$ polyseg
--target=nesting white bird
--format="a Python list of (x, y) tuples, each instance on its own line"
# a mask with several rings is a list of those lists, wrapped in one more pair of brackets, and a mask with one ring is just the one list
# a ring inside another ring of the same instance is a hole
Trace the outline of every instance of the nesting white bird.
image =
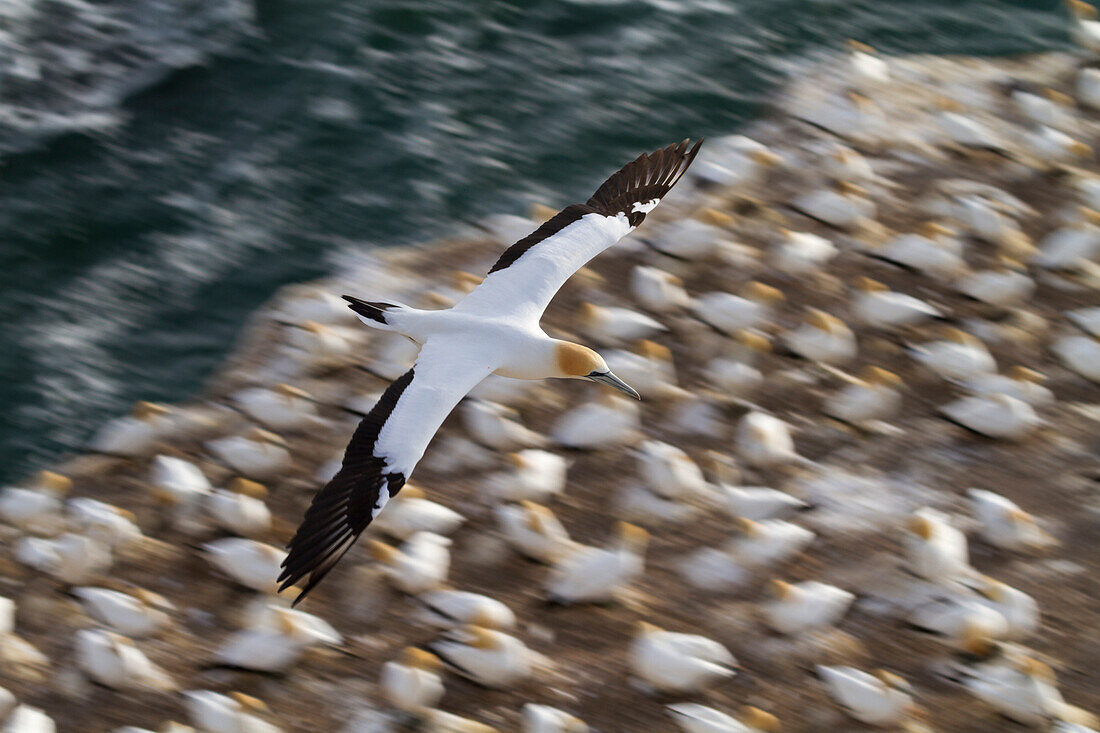
[(785, 518), (810, 508), (808, 503), (788, 493), (768, 487), (744, 486), (736, 486), (720, 483), (716, 486), (723, 500), (726, 511), (734, 518), (742, 518), (752, 520), (777, 519)]
[(202, 547), (209, 562), (238, 584), (259, 592), (273, 592), (281, 564), (287, 554), (278, 548), (255, 540), (234, 537), (221, 539), (206, 543)]
[(965, 674), (961, 681), (969, 692), (998, 713), (1014, 721), (1031, 726), (1043, 726), (1064, 718), (1091, 717), (1066, 703), (1058, 689), (1055, 674), (1049, 666), (1030, 657), (1026, 657), (1012, 664), (984, 665)]
[(966, 150), (1002, 152), (1006, 149), (1003, 139), (992, 129), (984, 123), (964, 113), (958, 103), (948, 99), (942, 99), (938, 101), (941, 108), (935, 117), (943, 140), (946, 144)]
[(840, 229), (853, 229), (869, 220), (873, 220), (877, 211), (877, 206), (866, 190), (857, 184), (841, 180), (832, 187), (819, 189), (798, 196), (789, 203), (792, 209), (810, 218)]
[(1013, 103), (1020, 114), (1036, 125), (1045, 125), (1065, 129), (1073, 126), (1075, 122), (1075, 115), (1072, 109), (1073, 99), (1047, 87), (1039, 93), (1022, 89), (1014, 89), (1010, 95)]
[(113, 549), (126, 546), (140, 539), (142, 535), (134, 514), (128, 510), (97, 500), (85, 497), (70, 499), (67, 504), (69, 524), (71, 529), (100, 542), (109, 548)]
[(199, 467), (190, 461), (165, 455), (158, 455), (152, 462), (149, 481), (154, 498), (169, 506), (187, 508), (196, 506), (211, 490), (212, 486)]
[(398, 549), (377, 540), (370, 541), (370, 550), (373, 557), (380, 562), (386, 577), (394, 587), (403, 592), (414, 595), (439, 587), (446, 581), (450, 565), (450, 539), (431, 532), (419, 531), (407, 539)]
[(635, 344), (633, 350), (614, 350), (605, 355), (605, 360), (611, 369), (649, 398), (658, 398), (683, 395), (684, 391), (676, 386), (676, 373), (671, 351), (668, 347), (643, 339)]
[(1023, 135), (1023, 142), (1029, 148), (1031, 153), (1044, 163), (1051, 165), (1070, 162), (1079, 159), (1087, 159), (1093, 157), (1093, 149), (1087, 144), (1075, 138), (1056, 128), (1043, 125), (1032, 131), (1026, 131)]
[(1088, 334), (1093, 336), (1100, 337), (1100, 307), (1091, 307), (1065, 312), (1064, 316), (1076, 326)]
[(14, 545), (14, 556), (16, 560), (69, 584), (81, 584), (111, 567), (112, 559), (110, 548), (100, 541), (80, 534), (67, 533), (54, 538), (20, 537)]
[(678, 703), (671, 705), (666, 705), (666, 709), (680, 728), (686, 733), (777, 733), (781, 730), (779, 722), (775, 716), (752, 706), (742, 708), (740, 720), (711, 707), (695, 703)]
[(1049, 547), (1055, 540), (1040, 528), (1034, 517), (1009, 499), (993, 492), (980, 489), (968, 489), (967, 494), (973, 510), (980, 523), (980, 533), (983, 539), (1000, 548), (1017, 551), (1033, 551)]
[(944, 316), (940, 310), (922, 300), (910, 295), (893, 291), (886, 285), (867, 277), (860, 277), (856, 285), (858, 293), (852, 301), (853, 311), (859, 320), (870, 327), (890, 330), (919, 324)]
[(1040, 611), (1036, 600), (1025, 592), (989, 577), (983, 576), (967, 583), (978, 595), (978, 601), (988, 606), (1002, 615), (1007, 623), (1007, 629), (1002, 637), (1008, 640), (1017, 640), (1029, 636), (1038, 629), (1040, 620)]
[(313, 615), (276, 606), (270, 606), (267, 613), (260, 615), (251, 626), (231, 634), (215, 653), (215, 659), (219, 664), (262, 672), (283, 672), (298, 663), (305, 651), (320, 644), (339, 644), (343, 639), (328, 623)]
[(977, 337), (955, 328), (946, 328), (942, 339), (910, 347), (909, 352), (915, 360), (944, 379), (953, 380), (967, 380), (986, 373), (996, 372), (996, 361), (982, 342)]
[(678, 219), (654, 227), (647, 240), (655, 250), (672, 257), (693, 261), (705, 259), (714, 256), (728, 236), (719, 226), (696, 219)]
[(24, 704), (15, 707), (8, 716), (4, 719), (3, 726), (0, 730), (4, 733), (56, 733), (56, 726), (53, 720), (43, 710)]
[(697, 692), (721, 680), (734, 676), (737, 662), (728, 649), (718, 642), (700, 635), (667, 631), (649, 623), (640, 622), (629, 651), (630, 666), (633, 673), (646, 686), (659, 693), (675, 693), (679, 694)]
[(833, 667), (818, 665), (816, 669), (817, 675), (825, 684), (832, 698), (854, 719), (874, 726), (886, 726), (895, 725), (905, 720), (913, 711), (912, 688), (904, 679), (897, 675), (881, 669), (873, 675), (852, 667), (843, 666)]
[(738, 454), (748, 464), (759, 467), (768, 467), (800, 461), (799, 457), (795, 450), (788, 424), (776, 417), (763, 413), (754, 411), (747, 414), (739, 421), (736, 433), (735, 443)]
[(397, 539), (406, 540), (416, 533), (423, 531), (445, 536), (453, 533), (466, 521), (462, 515), (443, 505), (428, 499), (422, 489), (417, 486), (406, 486), (403, 490), (393, 501), (388, 511), (383, 514), (373, 523), (377, 530)]
[(634, 443), (640, 438), (640, 411), (637, 403), (623, 398), (609, 396), (586, 402), (561, 415), (550, 432), (553, 441), (564, 447), (599, 450)]
[(300, 324), (292, 324), (285, 332), (286, 342), (289, 347), (284, 353), (308, 369), (325, 366), (340, 360), (350, 354), (355, 343), (350, 331), (342, 325), (325, 324), (312, 321), (306, 321)]
[(1045, 375), (1021, 365), (1015, 365), (1003, 374), (983, 374), (966, 381), (963, 386), (972, 394), (981, 395), (1004, 394), (1024, 402), (1034, 407), (1047, 406), (1054, 403), (1054, 394), (1041, 383), (1046, 380)]
[(968, 273), (955, 281), (954, 286), (958, 292), (986, 304), (1002, 307), (1017, 305), (1026, 302), (1035, 291), (1036, 284), (1026, 273), (1007, 264), (987, 270)]
[[(689, 167), (700, 149), (684, 142), (638, 158), (608, 179), (586, 203), (569, 206), (505, 251), (481, 283), (451, 309), (427, 311), (393, 303), (346, 297), (354, 311), (367, 326), (398, 333), (421, 346), (415, 365), (391, 384), (373, 410), (364, 418), (350, 442), (341, 471), (318, 492), (290, 546), (290, 553), (279, 579), (284, 589), (307, 578), (302, 594), (308, 593), (346, 552), (389, 499), (402, 488), (442, 422), (467, 393), (490, 374), (519, 379), (576, 378), (608, 384), (636, 398), (640, 395), (610, 371), (601, 355), (584, 346), (548, 337), (539, 324), (545, 309), (563, 284), (589, 261), (638, 227)], [(597, 319), (590, 324), (610, 336), (636, 338), (643, 334), (627, 333)], [(572, 444), (594, 442), (563, 435), (559, 427), (555, 437)]]
[(157, 443), (174, 428), (175, 424), (170, 407), (148, 402), (137, 402), (129, 415), (108, 422), (92, 437), (89, 447), (93, 451), (130, 457), (140, 456), (151, 452)]
[(1082, 105), (1093, 108), (1100, 108), (1100, 69), (1086, 67), (1079, 70), (1076, 81), (1075, 90), (1077, 99)]
[(648, 532), (640, 527), (619, 521), (616, 525), (617, 540), (607, 548), (578, 546), (554, 562), (544, 584), (548, 600), (558, 603), (602, 602), (612, 600), (628, 585), (644, 572), (644, 557), (649, 538)]
[(474, 626), (466, 626), (446, 633), (439, 639), (429, 644), (427, 648), (458, 674), (486, 687), (503, 689), (511, 687), (529, 677), (544, 663), (541, 656), (529, 649), (520, 639), (500, 631)]
[(429, 709), (422, 712), (422, 728), (428, 733), (497, 733), (497, 729), (476, 720), (438, 709)]
[(218, 528), (246, 537), (263, 533), (270, 530), (272, 515), (264, 500), (267, 494), (266, 486), (243, 478), (235, 478), (223, 489), (213, 489), (205, 498), (205, 506), (207, 513)]
[(420, 605), (418, 618), (431, 625), (440, 628), (452, 628), (462, 625), (473, 625), (502, 630), (512, 628), (516, 621), (514, 613), (503, 603), (486, 595), (453, 589), (436, 589), (417, 595), (415, 599)]
[(736, 344), (707, 363), (703, 373), (707, 382), (727, 396), (736, 398), (751, 393), (763, 383), (763, 374), (755, 364), (759, 355), (771, 352), (771, 342), (763, 335), (754, 331), (739, 331), (736, 335)]
[(769, 585), (773, 599), (761, 605), (761, 612), (767, 625), (781, 634), (794, 635), (809, 630), (835, 626), (848, 610), (855, 598), (853, 593), (831, 585), (814, 581), (807, 581), (794, 584), (775, 579)]
[(833, 140), (827, 140), (813, 146), (814, 151), (819, 154), (817, 161), (820, 168), (828, 177), (835, 181), (848, 181), (859, 184), (876, 183), (877, 177), (869, 161), (862, 155), (853, 149)]
[(647, 488), (654, 493), (665, 498), (675, 499), (702, 493), (706, 487), (706, 482), (698, 465), (681, 449), (665, 442), (654, 440), (647, 440), (639, 444), (636, 453), (639, 475)]
[(969, 555), (965, 534), (951, 525), (942, 513), (930, 508), (924, 508), (914, 513), (910, 519), (904, 536), (907, 566), (917, 576), (935, 582), (945, 582), (970, 574)]
[(521, 424), (519, 411), (507, 406), (480, 400), (468, 400), (463, 403), (461, 411), (463, 422), (470, 436), (479, 443), (491, 449), (503, 451), (512, 451), (534, 446), (542, 446), (545, 442), (545, 437)]
[(698, 319), (728, 334), (765, 325), (771, 320), (776, 305), (786, 299), (780, 290), (753, 280), (743, 287), (738, 295), (719, 291), (708, 292), (701, 295), (692, 302), (692, 311)]
[(208, 690), (190, 690), (182, 693), (184, 706), (191, 722), (202, 733), (278, 733), (278, 729), (257, 717), (253, 712), (267, 710), (266, 705), (256, 698), (238, 693), (223, 694)]
[(385, 700), (396, 709), (415, 714), (426, 708), (431, 708), (438, 704), (444, 693), (444, 685), (439, 673), (443, 664), (434, 654), (415, 647), (408, 647), (402, 651), (401, 659), (388, 661), (382, 665), (379, 681), (379, 687)]
[(632, 299), (642, 307), (655, 313), (667, 313), (687, 307), (690, 302), (690, 298), (683, 286), (683, 282), (679, 277), (658, 268), (644, 265), (636, 265), (631, 272), (629, 283)]
[(1051, 346), (1051, 350), (1067, 367), (1081, 376), (1093, 382), (1100, 383), (1100, 336), (1068, 335), (1060, 338)]
[(278, 384), (271, 388), (261, 387), (247, 388), (234, 393), (228, 399), (247, 415), (268, 429), (281, 431), (302, 429), (320, 423), (315, 400), (308, 392), (288, 384)]
[(502, 504), (494, 508), (498, 524), (505, 538), (515, 549), (528, 558), (545, 563), (551, 563), (563, 557), (574, 549), (575, 545), (561, 523), (549, 508), (530, 501), (523, 501), (518, 505)]
[(1095, 260), (1100, 254), (1100, 212), (1083, 208), (1078, 218), (1064, 226), (1051, 232), (1040, 240), (1038, 251), (1031, 257), (1030, 262), (1041, 267), (1052, 270), (1071, 270), (1079, 266), (1082, 261)]
[(708, 184), (715, 184), (725, 187), (745, 186), (760, 181), (768, 169), (777, 167), (783, 159), (762, 143), (742, 135), (732, 135), (719, 138), (713, 141), (706, 152), (693, 169), (691, 177)]
[(668, 330), (661, 322), (648, 315), (623, 307), (601, 306), (590, 303), (582, 303), (577, 312), (576, 321), (581, 330), (600, 344), (614, 344), (648, 338)]
[(951, 643), (962, 645), (976, 639), (986, 639), (991, 640), (1004, 638), (1009, 633), (1009, 625), (1003, 614), (993, 607), (974, 598), (950, 595), (932, 599), (918, 605), (910, 611), (906, 619), (909, 624), (918, 629), (943, 637)]
[(565, 489), (566, 479), (570, 461), (564, 457), (551, 452), (537, 449), (529, 449), (508, 454), (507, 458), (511, 469), (494, 475), (489, 482), (491, 493), (495, 499), (507, 501), (529, 501), (545, 502)]
[(988, 437), (1005, 440), (1020, 440), (1043, 423), (1031, 405), (1007, 394), (990, 394), (969, 396), (939, 407), (938, 411), (948, 419), (974, 432)]
[(523, 721), (522, 733), (588, 733), (589, 728), (583, 720), (565, 711), (550, 706), (525, 703), (521, 710)]
[(243, 475), (256, 480), (263, 480), (275, 477), (290, 466), (291, 458), (286, 446), (286, 441), (276, 434), (257, 428), (253, 428), (243, 435), (237, 435), (204, 442), (205, 449), (216, 458)]
[(138, 689), (168, 691), (174, 688), (174, 683), (165, 671), (150, 661), (130, 639), (114, 632), (95, 629), (82, 629), (75, 634), (75, 649), (77, 666), (95, 682), (114, 689)]
[(814, 532), (781, 519), (754, 520), (739, 518), (735, 523), (739, 532), (722, 545), (722, 551), (743, 568), (754, 568), (782, 563), (794, 557), (805, 549), (815, 538)]
[(865, 250), (868, 255), (908, 268), (937, 279), (942, 279), (956, 275), (965, 270), (965, 263), (962, 257), (963, 247), (954, 230), (935, 222), (926, 222), (915, 232), (901, 234), (878, 246), (871, 245)]
[(902, 403), (901, 389), (905, 383), (894, 373), (876, 366), (868, 366), (861, 372), (860, 377), (848, 377), (849, 383), (826, 399), (822, 409), (825, 414), (852, 425), (859, 426), (891, 418), (900, 410)]
[(18, 487), (6, 487), (0, 491), (0, 521), (25, 531), (39, 531), (47, 533), (61, 528), (63, 521), (60, 515), (62, 498), (71, 490), (72, 482), (68, 477), (49, 471), (41, 471), (36, 475), (34, 483), (26, 488)]
[(169, 624), (170, 620), (169, 613), (175, 610), (174, 606), (165, 598), (153, 592), (137, 587), (128, 593), (101, 587), (77, 587), (73, 591), (91, 617), (109, 626), (114, 630), (128, 637), (135, 638), (142, 638), (152, 635)]
[(846, 43), (847, 49), (848, 75), (857, 86), (861, 83), (884, 83), (890, 80), (889, 63), (879, 55), (876, 49), (868, 45), (849, 38)]
[(839, 318), (816, 308), (807, 308), (802, 325), (796, 329), (783, 333), (783, 340), (790, 351), (808, 360), (833, 365), (844, 364), (854, 359), (858, 352), (857, 340), (853, 331)]
[(770, 258), (776, 268), (789, 275), (806, 275), (816, 273), (838, 254), (838, 249), (832, 241), (818, 235), (806, 232), (797, 232), (785, 229), (780, 230), (782, 238), (770, 247)]

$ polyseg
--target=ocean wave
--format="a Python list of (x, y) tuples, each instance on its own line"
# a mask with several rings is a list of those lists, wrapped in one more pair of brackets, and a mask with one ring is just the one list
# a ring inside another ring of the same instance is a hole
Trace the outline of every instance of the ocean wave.
[(201, 63), (208, 55), (222, 53), (254, 31), (254, 8), (248, 0), (111, 0), (93, 3), (82, 0), (41, 0), (37, 2), (9, 0), (0, 6), (0, 152), (25, 152), (63, 133), (104, 131), (125, 121), (119, 107), (126, 99), (161, 82), (171, 72)]

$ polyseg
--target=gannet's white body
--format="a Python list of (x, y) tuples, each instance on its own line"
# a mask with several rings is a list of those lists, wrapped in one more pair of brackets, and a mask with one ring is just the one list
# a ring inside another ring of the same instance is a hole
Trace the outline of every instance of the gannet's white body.
[(557, 290), (583, 265), (635, 229), (681, 177), (698, 153), (699, 142), (689, 150), (686, 141), (638, 158), (608, 179), (586, 203), (569, 206), (504, 252), (483, 281), (451, 309), (428, 311), (390, 303), (370, 302), (347, 296), (352, 308), (366, 325), (400, 334), (421, 346), (415, 365), (393, 382), (353, 435), (340, 471), (316, 496), (291, 544), (280, 580), (283, 589), (304, 580), (303, 595), (325, 576), (407, 479), (440, 425), (461, 399), (490, 374), (520, 379), (583, 378), (605, 383), (638, 398), (638, 394), (610, 371), (602, 357), (587, 347), (548, 337), (538, 323)]

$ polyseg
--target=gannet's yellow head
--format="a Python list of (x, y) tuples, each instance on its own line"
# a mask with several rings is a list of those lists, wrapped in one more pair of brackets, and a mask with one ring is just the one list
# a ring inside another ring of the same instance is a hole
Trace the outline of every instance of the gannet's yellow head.
[(1084, 20), (1096, 20), (1098, 16), (1097, 9), (1092, 5), (1082, 0), (1067, 0), (1067, 5), (1071, 12), (1076, 18)]
[(649, 542), (649, 533), (644, 529), (635, 525), (625, 522), (620, 521), (616, 523), (616, 529), (621, 545), (639, 553), (644, 551)]
[(903, 386), (904, 382), (897, 374), (877, 366), (872, 365), (867, 367), (861, 372), (861, 376), (864, 381), (871, 385), (895, 388)]
[(778, 289), (764, 284), (757, 281), (750, 281), (741, 290), (739, 294), (743, 298), (767, 305), (775, 305), (785, 300), (785, 295)]
[(908, 681), (896, 674), (884, 669), (877, 669), (874, 674), (885, 686), (891, 689), (901, 690), (907, 692), (912, 692), (912, 688)]
[(781, 729), (780, 722), (776, 716), (761, 709), (753, 706), (744, 706), (740, 712), (740, 719), (749, 729), (762, 731), (765, 733), (780, 733)]
[(260, 712), (264, 712), (268, 710), (268, 706), (260, 699), (250, 695), (237, 691), (233, 691), (228, 694), (242, 709), (249, 711)]
[(404, 649), (401, 656), (401, 660), (405, 666), (416, 669), (421, 669), (431, 671), (438, 671), (442, 669), (442, 662), (435, 654), (420, 648), (409, 646)]
[(907, 527), (910, 532), (924, 540), (928, 540), (932, 537), (934, 530), (933, 524), (926, 516), (915, 515), (909, 519)]
[(563, 341), (555, 343), (554, 361), (557, 372), (554, 376), (569, 378), (585, 379), (606, 384), (637, 399), (641, 399), (639, 393), (612, 373), (603, 358), (595, 351), (582, 345)]
[(792, 584), (777, 578), (769, 581), (767, 585), (768, 590), (773, 596), (779, 600), (791, 600), (794, 592), (794, 589)]
[(1022, 365), (1014, 365), (1008, 371), (1008, 376), (1016, 381), (1032, 383), (1037, 384), (1046, 381), (1047, 377), (1043, 374)]
[(889, 292), (889, 287), (882, 283), (866, 276), (862, 276), (856, 279), (856, 288), (861, 291), (866, 293), (885, 292)]
[(144, 401), (138, 401), (131, 410), (131, 416), (139, 420), (148, 421), (168, 414), (169, 410), (166, 406), (155, 403)]
[(918, 233), (929, 239), (935, 239), (939, 237), (951, 236), (954, 232), (949, 227), (934, 221), (924, 221), (918, 228)]
[(241, 494), (252, 498), (261, 499), (265, 499), (268, 493), (266, 488), (263, 484), (241, 477), (236, 477), (227, 486), (228, 490), (234, 493)]
[(71, 491), (73, 483), (71, 479), (65, 476), (55, 472), (47, 470), (42, 470), (37, 475), (36, 482), (37, 486), (48, 490), (55, 494), (62, 495), (67, 494)]
[(850, 51), (855, 52), (859, 52), (873, 54), (877, 53), (876, 49), (869, 45), (853, 39), (847, 39), (846, 44)]

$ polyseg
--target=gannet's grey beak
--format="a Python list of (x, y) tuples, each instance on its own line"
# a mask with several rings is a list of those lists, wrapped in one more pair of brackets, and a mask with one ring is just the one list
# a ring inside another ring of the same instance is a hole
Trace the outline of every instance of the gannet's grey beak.
[(638, 392), (616, 376), (611, 371), (599, 372), (594, 371), (586, 376), (587, 379), (608, 385), (640, 401), (641, 397)]

